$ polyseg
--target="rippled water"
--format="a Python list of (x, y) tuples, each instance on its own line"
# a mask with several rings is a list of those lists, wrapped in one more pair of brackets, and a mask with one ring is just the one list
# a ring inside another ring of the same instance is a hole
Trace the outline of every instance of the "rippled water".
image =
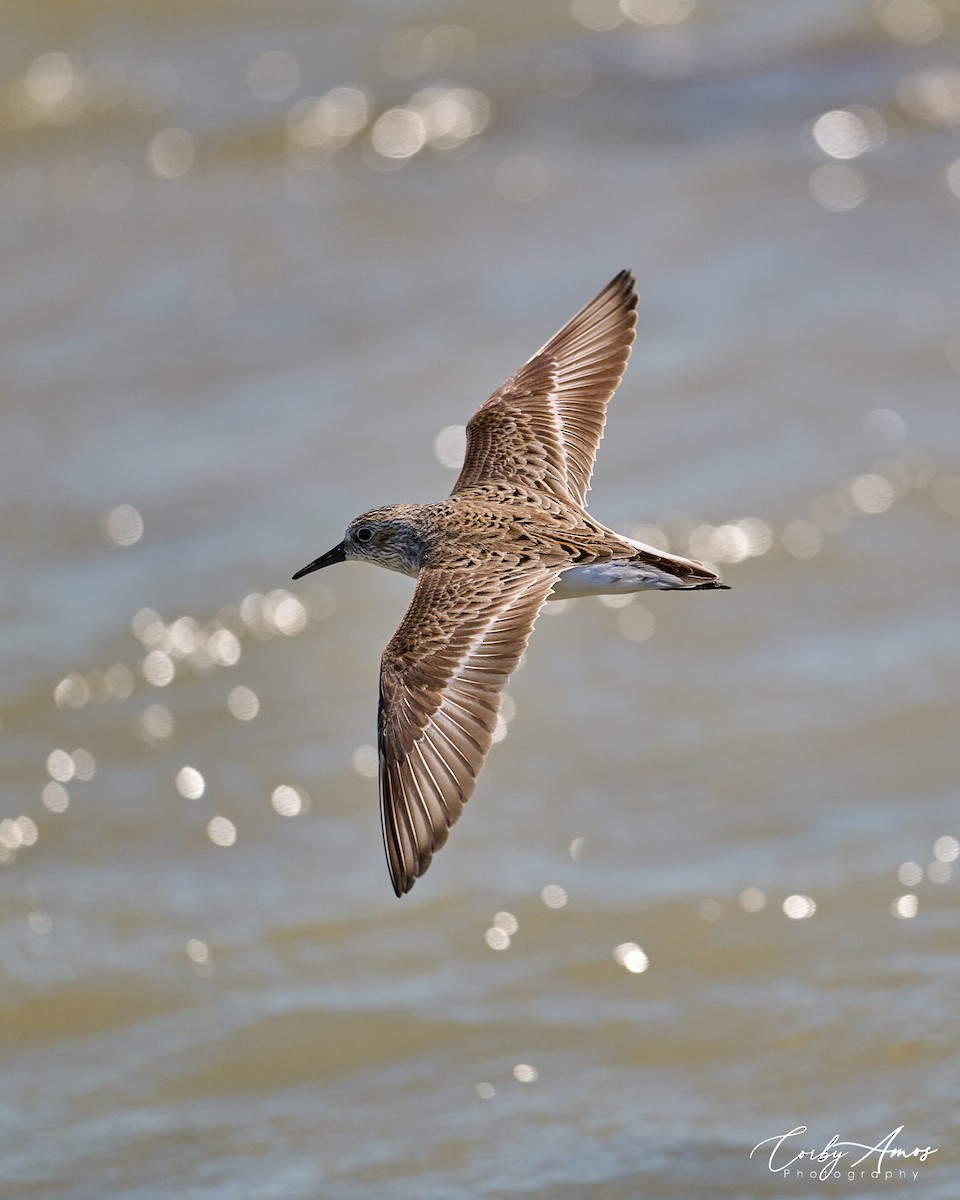
[[(953, 0), (708, 5), (704, 0), (573, 0), (572, 5), (28, 5), (10, 0), (1, 48), (0, 500), (3, 522), (0, 869), (0, 1178), (12, 1197), (599, 1198), (957, 1195), (958, 699), (960, 16)], [(608, 524), (719, 563), (732, 591), (548, 607), (510, 692), (509, 724), (462, 822), (411, 897), (396, 902), (385, 873), (371, 764), (378, 658), (410, 595), (410, 581), (349, 565), (291, 585), (292, 572), (339, 540), (347, 520), (373, 503), (438, 498), (452, 485), (450, 429), (624, 265), (636, 269), (642, 294), (638, 345), (611, 413), (590, 506)], [(834, 1180), (813, 1179), (830, 1161), (772, 1169), (836, 1139), (875, 1146), (902, 1126), (890, 1146), (936, 1149), (922, 1162), (847, 1149)], [(770, 1158), (773, 1137), (807, 1126)]]

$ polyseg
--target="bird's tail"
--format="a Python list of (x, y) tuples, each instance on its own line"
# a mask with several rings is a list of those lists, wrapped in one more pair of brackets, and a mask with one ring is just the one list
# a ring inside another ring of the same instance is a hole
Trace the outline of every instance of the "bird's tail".
[(701, 590), (729, 590), (728, 586), (722, 583), (716, 570), (701, 561), (668, 553), (632, 539), (626, 539), (637, 549), (636, 562), (652, 568), (662, 580), (659, 586), (666, 589)]

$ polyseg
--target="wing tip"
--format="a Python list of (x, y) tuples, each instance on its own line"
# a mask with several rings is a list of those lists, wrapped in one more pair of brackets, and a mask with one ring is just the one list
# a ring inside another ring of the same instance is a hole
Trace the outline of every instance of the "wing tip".
[(621, 290), (625, 293), (636, 291), (636, 278), (632, 269), (628, 268), (622, 268), (614, 277), (608, 286), (611, 288), (615, 287)]
[(624, 268), (613, 278), (601, 294), (610, 293), (615, 293), (627, 301), (627, 311), (636, 311), (639, 299), (637, 289), (636, 277), (632, 269)]
[(543, 349), (547, 349), (575, 330), (581, 331), (592, 326), (601, 326), (607, 330), (607, 336), (613, 335), (612, 347), (617, 344), (617, 337), (614, 331), (619, 330), (621, 349), (625, 352), (620, 373), (621, 377), (636, 337), (639, 299), (635, 276), (632, 270), (624, 268), (589, 302), (568, 323)]

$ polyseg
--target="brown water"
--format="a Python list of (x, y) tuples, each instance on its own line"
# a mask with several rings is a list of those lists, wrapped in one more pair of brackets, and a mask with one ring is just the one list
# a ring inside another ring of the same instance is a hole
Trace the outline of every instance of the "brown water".
[[(522, 4), (8, 4), (1, 43), (0, 503), (3, 523), (0, 869), (0, 1182), (11, 1197), (361, 1198), (954, 1197), (960, 1194), (958, 1111), (958, 586), (960, 582), (960, 10), (955, 0), (727, 3), (639, 0)], [(591, 509), (608, 524), (719, 563), (731, 592), (643, 597), (620, 609), (585, 600), (543, 616), (511, 695), (516, 712), (459, 827), (410, 898), (395, 901), (385, 871), (370, 761), (379, 655), (411, 592), (408, 580), (348, 565), (294, 586), (292, 572), (339, 540), (348, 518), (377, 502), (439, 498), (454, 479), (432, 446), (622, 266), (636, 269), (642, 293), (639, 341), (602, 446)], [(936, 1148), (923, 1163), (847, 1148), (833, 1180), (797, 1154), (838, 1140), (875, 1146), (902, 1125), (891, 1146)], [(756, 1144), (805, 1125), (779, 1152)]]

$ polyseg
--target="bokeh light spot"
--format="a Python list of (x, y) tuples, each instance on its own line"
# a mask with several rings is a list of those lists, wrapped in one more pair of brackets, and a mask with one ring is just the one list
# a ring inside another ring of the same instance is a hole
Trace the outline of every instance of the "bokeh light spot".
[(503, 930), (494, 925), (486, 930), (484, 937), (487, 946), (493, 950), (497, 951), (501, 951), (509, 948), (511, 941), (510, 935)]
[(69, 795), (66, 788), (60, 783), (55, 781), (50, 781), (43, 788), (41, 794), (41, 800), (45, 808), (52, 813), (63, 813), (69, 805)]
[(661, 26), (678, 24), (687, 19), (695, 10), (697, 0), (619, 0), (619, 6), (624, 15), (636, 23), (643, 25)]
[(207, 833), (211, 842), (218, 846), (225, 847), (233, 846), (237, 839), (237, 829), (233, 822), (224, 816), (216, 816), (209, 821), (207, 828)]
[(266, 594), (263, 607), (265, 619), (270, 622), (277, 631), (283, 635), (292, 637), (303, 631), (307, 623), (307, 611), (301, 600), (293, 594), (281, 589)]
[(795, 894), (787, 897), (783, 902), (782, 909), (786, 916), (794, 920), (808, 919), (816, 913), (816, 903), (810, 896)]
[(342, 86), (332, 89), (322, 97), (301, 99), (292, 106), (287, 118), (287, 130), (290, 141), (307, 149), (335, 150), (344, 145), (365, 127), (369, 118), (370, 104), (368, 96), (362, 89), (352, 86)]
[(781, 539), (784, 547), (791, 556), (801, 559), (806, 559), (814, 557), (821, 551), (823, 542), (822, 535), (819, 529), (811, 522), (804, 520), (796, 520), (789, 523), (783, 531)]
[(30, 816), (22, 815), (16, 818), (16, 823), (20, 831), (21, 844), (25, 846), (31, 846), (37, 843), (39, 835), (39, 828), (35, 821)]
[(944, 17), (937, 5), (928, 0), (875, 0), (872, 7), (875, 18), (886, 31), (904, 41), (919, 45), (936, 39), (944, 30)]
[(142, 665), (142, 670), (145, 680), (156, 687), (166, 687), (174, 680), (175, 668), (172, 658), (164, 651), (157, 649), (149, 652), (144, 659)]
[(199, 627), (197, 622), (193, 617), (185, 616), (179, 618), (172, 623), (166, 631), (166, 644), (164, 648), (176, 659), (181, 659), (192, 654), (199, 648)]
[(217, 629), (209, 638), (207, 642), (207, 651), (218, 664), (224, 666), (235, 665), (239, 660), (241, 653), (241, 648), (239, 640), (233, 632), (227, 629)]
[(635, 974), (643, 973), (648, 969), (649, 959), (646, 953), (634, 942), (626, 942), (618, 945), (613, 952), (614, 960), (629, 972)]
[(771, 549), (773, 542), (773, 530), (767, 521), (757, 517), (746, 517), (735, 523), (746, 539), (746, 553), (748, 557), (762, 556)]
[(204, 778), (200, 771), (190, 766), (184, 766), (177, 773), (175, 783), (178, 792), (187, 799), (195, 800), (201, 798), (204, 794), (206, 786)]
[(929, 67), (910, 74), (900, 81), (896, 90), (899, 103), (909, 115), (933, 124), (952, 125), (960, 122), (960, 69), (954, 66), (941, 65)]
[(73, 761), (75, 778), (82, 781), (90, 781), (96, 773), (96, 762), (93, 755), (85, 749), (79, 748), (73, 751), (71, 756)]
[(910, 887), (916, 886), (923, 880), (924, 874), (923, 868), (916, 862), (909, 861), (904, 863), (897, 869), (898, 880), (904, 885)]
[(117, 700), (127, 699), (133, 693), (135, 686), (135, 678), (132, 671), (124, 664), (117, 663), (110, 666), (105, 673), (105, 681), (112, 697)]
[(878, 474), (868, 473), (857, 477), (850, 484), (851, 497), (855, 505), (863, 512), (869, 514), (877, 514), (885, 512), (894, 501), (894, 490), (889, 480)]
[(891, 905), (891, 911), (894, 916), (901, 919), (911, 919), (916, 917), (918, 913), (918, 899), (916, 895), (912, 894), (905, 894), (895, 899)]
[(206, 943), (199, 939), (193, 938), (186, 943), (185, 951), (186, 955), (190, 961), (196, 964), (204, 964), (208, 962), (210, 958), (210, 948)]
[(370, 136), (373, 149), (382, 157), (393, 160), (407, 160), (423, 149), (427, 137), (426, 124), (421, 113), (412, 107), (395, 107), (384, 112), (375, 122), (371, 130)]
[(751, 552), (751, 540), (746, 530), (738, 523), (726, 523), (715, 528), (709, 538), (708, 560), (714, 563), (737, 563), (743, 561)]
[(814, 200), (822, 207), (830, 211), (843, 212), (851, 210), (859, 206), (866, 198), (868, 190), (866, 182), (861, 174), (855, 168), (839, 163), (821, 165), (813, 171), (808, 182), (810, 192)]
[(187, 173), (193, 165), (195, 157), (195, 145), (192, 136), (185, 130), (177, 128), (168, 128), (157, 133), (148, 144), (147, 159), (150, 170), (158, 177), (168, 179), (177, 178)]
[(54, 690), (54, 700), (58, 707), (66, 706), (76, 708), (82, 708), (91, 698), (91, 690), (89, 685), (82, 675), (76, 673), (72, 673), (57, 684)]
[(846, 160), (856, 158), (870, 150), (874, 143), (863, 119), (854, 112), (846, 109), (827, 111), (815, 121), (812, 131), (813, 138), (820, 151), (835, 159)]
[(64, 750), (59, 748), (52, 751), (48, 756), (46, 763), (47, 770), (52, 779), (61, 783), (66, 783), (74, 778), (75, 766), (72, 756)]
[(231, 715), (240, 720), (247, 721), (253, 720), (259, 713), (259, 701), (257, 696), (249, 687), (239, 686), (232, 689), (227, 698), (227, 708)]
[(739, 901), (742, 907), (746, 912), (757, 913), (763, 910), (767, 904), (767, 896), (760, 888), (754, 887), (748, 887), (741, 892), (739, 896)]
[[(0, 847), (7, 852), (15, 851), (22, 846), (22, 834), (17, 822), (9, 818), (5, 818), (0, 821)], [(8, 861), (4, 856), (0, 861)]]
[(952, 863), (943, 861), (938, 859), (935, 859), (928, 864), (926, 874), (928, 879), (933, 883), (942, 884), (947, 882), (952, 878), (953, 872), (953, 867)]
[(463, 463), (466, 446), (466, 426), (457, 424), (445, 427), (435, 437), (433, 443), (434, 455), (441, 465), (449, 469), (459, 469)]
[(435, 149), (442, 151), (454, 150), (481, 133), (490, 121), (490, 102), (485, 94), (472, 88), (433, 86), (419, 90), (410, 100), (410, 107), (421, 113), (424, 123), (426, 141)]
[(278, 785), (271, 794), (271, 805), (278, 814), (283, 816), (292, 817), (300, 815), (304, 809), (304, 800), (300, 792), (295, 788), (289, 785)]
[(653, 634), (655, 626), (653, 614), (641, 604), (634, 603), (619, 611), (617, 618), (617, 627), (622, 636), (631, 641), (640, 642), (648, 640)]
[(704, 920), (710, 923), (720, 920), (722, 916), (722, 907), (719, 901), (714, 898), (703, 898), (698, 905), (697, 910), (699, 916)]
[(666, 531), (659, 526), (647, 524), (635, 524), (629, 531), (629, 536), (653, 548), (669, 551), (670, 543)]
[(154, 744), (172, 736), (175, 729), (175, 719), (169, 708), (161, 704), (154, 704), (149, 706), (134, 719), (134, 729), (138, 737), (149, 744)]
[(565, 907), (568, 902), (568, 893), (561, 885), (551, 884), (546, 886), (542, 889), (541, 896), (541, 900), (546, 907), (553, 909), (559, 909)]
[(539, 1077), (539, 1072), (536, 1067), (530, 1064), (521, 1063), (514, 1066), (513, 1071), (514, 1078), (519, 1082), (524, 1083), (531, 1083), (536, 1081)]
[(110, 509), (101, 517), (100, 528), (104, 539), (117, 546), (126, 547), (134, 544), (140, 540), (144, 531), (143, 517), (133, 505), (123, 504)]
[(135, 635), (145, 647), (152, 647), (158, 645), (162, 639), (166, 628), (162, 619), (156, 611), (150, 608), (144, 608), (137, 612), (132, 621), (132, 629)]
[(352, 756), (352, 764), (354, 771), (362, 777), (371, 779), (377, 777), (379, 766), (379, 757), (376, 747), (369, 745), (362, 745), (355, 750)]
[(614, 29), (624, 21), (624, 14), (617, 0), (571, 0), (570, 11), (574, 20), (583, 27), (598, 32), (605, 32)]
[(30, 63), (24, 75), (24, 87), (30, 99), (40, 106), (56, 106), (67, 97), (74, 85), (76, 73), (70, 58), (62, 52), (52, 51), (41, 54)]

